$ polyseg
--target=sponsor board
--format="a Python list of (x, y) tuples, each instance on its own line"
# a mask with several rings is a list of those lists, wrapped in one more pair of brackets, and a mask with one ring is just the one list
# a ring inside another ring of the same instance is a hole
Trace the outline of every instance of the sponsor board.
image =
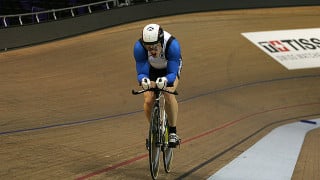
[(320, 67), (320, 28), (312, 28), (310, 29), (282, 30), (278, 31), (249, 32), (242, 33), (242, 35), (262, 50), (281, 64), (285, 67), (290, 70), (296, 69), (311, 68), (315, 68)]

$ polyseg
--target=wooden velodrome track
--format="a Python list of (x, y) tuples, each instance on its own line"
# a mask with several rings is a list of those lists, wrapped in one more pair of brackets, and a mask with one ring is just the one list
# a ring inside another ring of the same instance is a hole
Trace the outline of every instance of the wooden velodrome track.
[[(0, 179), (150, 179), (145, 141), (148, 126), (142, 111), (142, 96), (131, 96), (131, 89), (138, 88), (136, 79), (132, 48), (144, 25), (151, 22), (159, 23), (167, 30), (177, 37), (181, 44), (184, 61), (182, 76), (178, 90), (179, 111), (178, 132), (182, 139), (181, 148), (175, 151), (173, 172), (166, 174), (161, 166), (159, 179), (205, 179), (221, 168), (277, 126), (305, 119), (320, 118), (320, 72), (318, 68), (289, 71), (256, 47), (239, 33), (246, 32), (320, 27), (320, 7), (296, 7), (267, 9), (224, 11), (188, 14), (136, 22), (62, 40), (26, 48), (0, 53), (0, 147)], [(320, 175), (319, 139), (320, 129), (309, 132), (306, 138), (293, 175), (293, 179), (318, 179)]]

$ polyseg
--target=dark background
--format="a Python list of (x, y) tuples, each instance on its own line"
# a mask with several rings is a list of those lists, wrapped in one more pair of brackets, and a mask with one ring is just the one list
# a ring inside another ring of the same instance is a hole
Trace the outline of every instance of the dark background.
[[(164, 0), (162, 1), (155, 1), (148, 3), (137, 3), (130, 6), (118, 7), (114, 7), (108, 10), (101, 10), (89, 15), (81, 15), (71, 18), (63, 18), (42, 23), (31, 24), (22, 26), (18, 25), (6, 27), (1, 27), (0, 32), (0, 51), (27, 46), (63, 38), (77, 35), (113, 26), (135, 21), (157, 17), (180, 14), (187, 13), (209, 11), (257, 8), (283, 7), (296, 6), (301, 6), (320, 5), (320, 0), (237, 0)], [(53, 5), (47, 2), (37, 5), (46, 9)], [(54, 5), (58, 8), (66, 5), (61, 1), (55, 1)], [(6, 0), (1, 0), (1, 7)], [(17, 12), (21, 13), (19, 7)], [(89, 3), (86, 1), (80, 3)], [(11, 3), (15, 3), (14, 1), (10, 1)], [(62, 17), (66, 17), (62, 13)]]

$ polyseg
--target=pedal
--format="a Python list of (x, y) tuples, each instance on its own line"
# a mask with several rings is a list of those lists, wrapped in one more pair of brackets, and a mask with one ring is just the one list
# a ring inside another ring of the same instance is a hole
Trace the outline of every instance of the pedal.
[(168, 146), (170, 148), (176, 148), (178, 145), (180, 150), (181, 139), (179, 139), (177, 143), (173, 144), (174, 143), (169, 143)]

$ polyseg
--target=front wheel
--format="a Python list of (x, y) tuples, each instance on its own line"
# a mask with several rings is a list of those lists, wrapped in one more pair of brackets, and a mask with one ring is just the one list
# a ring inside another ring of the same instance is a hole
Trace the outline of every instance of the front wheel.
[(158, 175), (159, 171), (160, 153), (159, 135), (159, 130), (157, 125), (159, 120), (159, 107), (155, 106), (152, 111), (151, 118), (149, 133), (149, 144), (148, 142), (149, 150), (149, 162), (151, 175), (153, 179), (156, 179)]

